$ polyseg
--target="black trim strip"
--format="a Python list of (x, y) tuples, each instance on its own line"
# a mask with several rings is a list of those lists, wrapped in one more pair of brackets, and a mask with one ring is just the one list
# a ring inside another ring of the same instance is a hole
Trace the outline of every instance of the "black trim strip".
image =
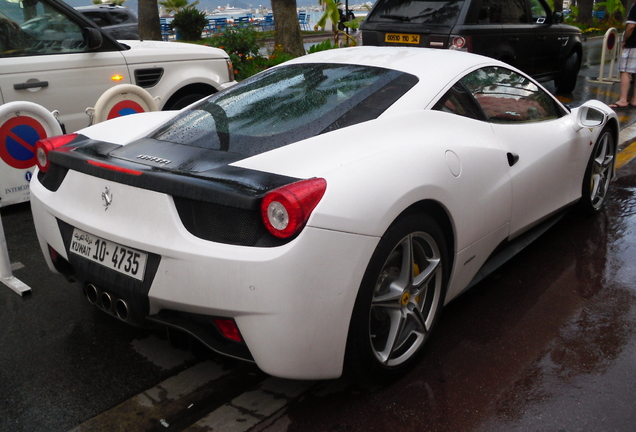
[[(244, 157), (222, 158), (223, 164), (219, 164), (217, 153), (228, 154), (212, 150), (198, 151), (192, 157), (196, 158), (196, 165), (211, 168), (203, 171), (179, 171), (179, 166), (191, 168), (193, 159), (179, 161), (177, 169), (172, 169), (160, 163), (149, 160), (132, 161), (130, 155), (120, 157), (118, 153), (124, 146), (92, 140), (80, 135), (70, 144), (50, 153), (49, 158), (52, 164), (100, 178), (131, 186), (179, 197), (244, 209), (256, 210), (260, 204), (260, 199), (269, 191), (297, 181), (301, 179), (227, 165)], [(141, 175), (134, 175), (88, 164), (87, 160), (93, 160), (119, 167), (141, 172)], [(173, 144), (175, 148), (187, 153), (192, 147)], [(39, 180), (44, 184), (48, 174)], [(153, 140), (144, 140), (146, 144), (152, 144)]]

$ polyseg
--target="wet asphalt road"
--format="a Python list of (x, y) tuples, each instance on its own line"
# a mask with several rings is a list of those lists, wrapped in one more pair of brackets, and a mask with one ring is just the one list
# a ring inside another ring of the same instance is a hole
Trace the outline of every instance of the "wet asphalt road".
[(571, 432), (576, 431), (634, 431), (636, 426), (636, 278), (636, 163), (621, 168), (604, 212), (592, 218), (569, 214), (546, 234), (487, 280), (446, 307), (440, 324), (430, 341), (426, 355), (412, 372), (392, 385), (371, 389), (341, 388), (343, 380), (329, 384), (289, 409), (277, 422), (290, 427), (270, 430), (304, 431), (463, 431), (486, 432), (535, 431)]
[[(621, 167), (604, 211), (592, 219), (571, 213), (498, 272), (446, 307), (439, 325), (419, 365), (401, 380), (388, 386), (364, 388), (345, 378), (320, 383), (279, 380), (267, 377), (251, 365), (224, 361), (196, 348), (194, 352), (171, 345), (165, 333), (134, 329), (89, 306), (77, 285), (47, 271), (36, 240), (28, 203), (1, 209), (11, 261), (17, 266), (13, 274), (32, 288), (33, 293), (22, 298), (0, 284), (0, 432), (44, 431), (175, 431), (369, 431), (633, 431), (636, 427), (636, 216), (636, 161)], [(613, 103), (618, 87), (589, 85), (585, 77), (568, 102), (575, 105), (590, 97)], [(620, 113), (624, 127), (636, 121), (636, 112)], [(583, 77), (596, 74), (594, 67), (582, 70)]]

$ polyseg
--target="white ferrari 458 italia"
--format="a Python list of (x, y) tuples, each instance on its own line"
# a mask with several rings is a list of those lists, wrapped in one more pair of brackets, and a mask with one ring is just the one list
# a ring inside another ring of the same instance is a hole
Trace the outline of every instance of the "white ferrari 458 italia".
[(185, 331), (219, 353), (255, 363), (270, 375), (303, 380), (340, 377), (346, 364), (364, 377), (387, 380), (407, 370), (417, 359), (439, 317), (442, 306), (479, 281), (546, 228), (569, 206), (592, 215), (601, 209), (614, 173), (619, 125), (616, 114), (602, 102), (592, 101), (570, 110), (528, 76), (500, 61), (461, 52), (418, 48), (360, 47), (325, 51), (289, 61), (179, 111), (136, 114), (104, 122), (72, 134), (37, 142), (38, 171), (31, 183), (33, 215), (41, 247), (50, 268), (79, 283), (90, 302), (119, 319), (138, 325), (159, 325)]

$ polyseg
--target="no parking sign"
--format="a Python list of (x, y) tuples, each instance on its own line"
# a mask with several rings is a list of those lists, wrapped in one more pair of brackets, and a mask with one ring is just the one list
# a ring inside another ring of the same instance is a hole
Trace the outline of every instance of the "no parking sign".
[(29, 102), (12, 102), (0, 106), (0, 207), (11, 205), (29, 200), (30, 194), (29, 183), (33, 173), (36, 162), (35, 153), (35, 143), (40, 139), (62, 134), (61, 127), (53, 115), (42, 106)]
[(48, 136), (42, 125), (38, 120), (28, 116), (21, 116), (8, 119), (5, 123), (0, 126), (0, 158), (8, 165), (13, 168), (20, 169), (33, 167), (36, 163), (35, 156), (35, 142)]
[(87, 109), (87, 113), (92, 111), (92, 124), (96, 124), (108, 120), (127, 115), (159, 110), (153, 97), (146, 90), (138, 86), (130, 84), (120, 84), (105, 91), (100, 97), (96, 103), (95, 107)]
[[(35, 143), (40, 139), (62, 134), (61, 127), (53, 115), (42, 106), (29, 102), (12, 102), (0, 106), (0, 208), (8, 205), (27, 201), (30, 196), (29, 183), (32, 177), (34, 166), (36, 162), (35, 151)], [(1, 219), (0, 220), (0, 282), (21, 295), (30, 291), (29, 287), (13, 276)]]
[(109, 120), (114, 118), (148, 111), (145, 109), (138, 103), (132, 100), (125, 100), (117, 103), (111, 109), (108, 114), (107, 120)]

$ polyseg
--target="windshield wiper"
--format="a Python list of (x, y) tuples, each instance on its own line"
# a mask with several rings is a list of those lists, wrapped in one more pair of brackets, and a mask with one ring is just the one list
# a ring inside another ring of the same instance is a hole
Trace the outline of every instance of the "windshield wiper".
[(410, 22), (412, 20), (420, 18), (429, 17), (435, 12), (430, 8), (428, 8), (428, 9), (421, 13), (413, 16), (407, 16), (391, 14), (381, 14), (380, 17), (381, 18), (393, 19), (402, 21), (406, 22)]

